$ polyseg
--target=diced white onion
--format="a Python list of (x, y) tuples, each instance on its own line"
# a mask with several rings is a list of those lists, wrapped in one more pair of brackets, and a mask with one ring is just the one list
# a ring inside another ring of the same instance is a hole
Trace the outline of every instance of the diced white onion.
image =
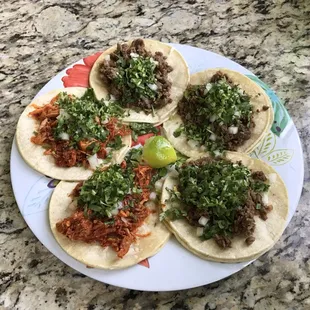
[(157, 196), (158, 195), (154, 192), (151, 192), (149, 197), (151, 200), (155, 200)]
[(265, 192), (262, 196), (262, 201), (264, 205), (267, 205), (269, 202), (268, 194), (266, 193)]
[(211, 123), (212, 122), (213, 123), (217, 118), (217, 116), (216, 115), (212, 115), (209, 119)]
[(69, 134), (64, 132), (59, 134), (59, 138), (62, 140), (69, 140), (70, 138)]
[(196, 231), (196, 235), (199, 237), (203, 235), (203, 230), (205, 230), (201, 227), (197, 227)]
[(115, 210), (114, 208), (111, 212), (112, 215), (117, 215), (119, 211), (116, 207)]
[(104, 58), (105, 60), (109, 61), (110, 59), (110, 55), (105, 55)]
[(197, 148), (197, 142), (193, 140), (188, 140), (188, 145), (192, 148)]
[(91, 169), (95, 170), (103, 161), (103, 160), (97, 157), (97, 154), (95, 154), (93, 155), (89, 157), (88, 156), (88, 161)]
[(205, 89), (206, 87), (207, 92), (208, 91), (212, 88), (212, 84), (211, 83), (207, 83)]
[(70, 116), (64, 109), (60, 109), (59, 111), (59, 115), (55, 118), (59, 119), (61, 117), (69, 118)]
[(208, 220), (206, 217), (202, 216), (201, 216), (198, 221), (198, 222), (201, 226), (205, 226), (207, 224)]
[(155, 190), (157, 191), (161, 191), (164, 181), (164, 179), (163, 178), (159, 179), (159, 180), (155, 182)]
[(110, 101), (116, 101), (116, 97), (112, 95), (110, 95)]
[(275, 182), (277, 178), (277, 174), (276, 173), (272, 173), (268, 175), (268, 176), (270, 183), (274, 183)]
[(236, 116), (240, 116), (240, 111), (235, 111), (234, 114)]
[(238, 132), (238, 127), (232, 126), (231, 125), (228, 129), (228, 132), (231, 134), (237, 134)]
[(138, 58), (139, 56), (139, 54), (135, 53), (130, 53), (131, 58)]
[(158, 61), (154, 60), (151, 56), (150, 60), (151, 62), (152, 63), (156, 65), (158, 65)]
[(214, 156), (217, 157), (222, 155), (222, 154), (219, 150), (215, 150), (214, 152)]
[(107, 124), (109, 122), (108, 119), (104, 119), (106, 120), (102, 120), (101, 123), (103, 124)]
[(158, 87), (156, 84), (147, 84), (147, 85), (151, 90), (156, 91), (157, 91)]
[(212, 133), (209, 138), (211, 141), (215, 141), (216, 139), (216, 135), (213, 133)]

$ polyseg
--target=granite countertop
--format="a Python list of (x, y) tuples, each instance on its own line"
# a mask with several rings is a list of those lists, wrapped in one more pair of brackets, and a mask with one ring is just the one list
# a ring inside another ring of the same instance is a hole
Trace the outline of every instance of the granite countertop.
[[(147, 0), (143, 1), (97, 0), (65, 1), (55, 0), (37, 1), (18, 0), (14, 1), (2, 1), (0, 11), (1, 28), (0, 37), (0, 87), (1, 91), (0, 120), (0, 210), (0, 237), (1, 249), (0, 272), (0, 309), (208, 309), (310, 309), (309, 213), (310, 201), (310, 182), (308, 168), (310, 152), (310, 8), (308, 0), (292, 1), (285, 0), (273, 1), (211, 1), (195, 0), (181, 1)], [(228, 278), (207, 286), (178, 292), (157, 293), (128, 290), (107, 285), (88, 278), (65, 265), (55, 257), (39, 242), (26, 225), (17, 207), (10, 183), (10, 151), (17, 120), (24, 108), (45, 83), (49, 81), (55, 74), (73, 62), (115, 43), (120, 39), (128, 39), (132, 37), (150, 37), (167, 42), (183, 43), (204, 48), (231, 58), (252, 71), (273, 87), (285, 103), (297, 127), (302, 141), (305, 161), (305, 181), (301, 199), (296, 213), (281, 239), (273, 249), (242, 271)]]

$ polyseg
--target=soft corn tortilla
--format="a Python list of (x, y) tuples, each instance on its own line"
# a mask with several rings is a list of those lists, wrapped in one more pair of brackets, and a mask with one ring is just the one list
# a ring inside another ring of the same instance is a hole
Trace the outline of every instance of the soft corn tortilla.
[[(236, 151), (244, 153), (251, 153), (269, 131), (272, 125), (274, 116), (273, 115), (273, 108), (270, 99), (261, 87), (241, 73), (232, 70), (221, 68), (216, 68), (214, 69), (210, 69), (193, 74), (190, 79), (190, 85), (202, 85), (208, 83), (214, 75), (219, 71), (225, 74), (247, 94), (251, 97), (250, 103), (252, 103), (255, 126), (252, 130), (250, 139), (245, 141), (243, 145), (239, 146)], [(203, 156), (209, 153), (201, 150), (201, 145), (197, 142), (195, 147), (188, 144), (188, 139), (186, 135), (182, 134), (178, 137), (174, 137), (173, 133), (184, 123), (178, 114), (176, 114), (163, 124), (165, 134), (173, 146), (180, 152), (189, 157), (200, 155)], [(263, 106), (267, 106), (270, 108), (265, 111), (262, 110)], [(257, 114), (256, 110), (262, 111)]]
[[(274, 169), (262, 161), (257, 159), (253, 159), (245, 154), (228, 152), (227, 158), (234, 162), (240, 161), (251, 170), (256, 171), (263, 171), (267, 178), (269, 174), (277, 174), (276, 181), (270, 184), (268, 194), (269, 204), (273, 205), (273, 210), (268, 215), (268, 219), (264, 221), (255, 215), (256, 228), (254, 233), (255, 241), (249, 246), (246, 245), (244, 238), (236, 237), (232, 238), (232, 247), (225, 249), (220, 248), (213, 239), (202, 241), (196, 234), (196, 227), (191, 226), (186, 220), (177, 220), (173, 221), (165, 220), (167, 226), (175, 236), (178, 241), (187, 249), (196, 255), (204, 259), (213, 261), (230, 263), (246, 261), (256, 258), (266, 252), (275, 244), (282, 234), (285, 228), (289, 209), (288, 202), (288, 194), (284, 182)], [(171, 209), (171, 204), (166, 201), (170, 196), (167, 188), (171, 189), (178, 184), (178, 180), (176, 176), (169, 175), (164, 183), (161, 201), (164, 205), (163, 210)]]
[(144, 224), (151, 230), (151, 234), (149, 236), (142, 238), (138, 238), (137, 242), (131, 246), (133, 249), (128, 252), (122, 259), (118, 258), (116, 253), (112, 248), (108, 247), (104, 248), (96, 244), (90, 244), (80, 241), (72, 241), (60, 233), (56, 229), (56, 223), (71, 215), (74, 211), (69, 206), (72, 201), (72, 199), (68, 196), (77, 184), (76, 182), (66, 182), (62, 181), (56, 187), (52, 195), (49, 206), (49, 219), (51, 229), (57, 241), (64, 251), (77, 260), (90, 267), (105, 269), (122, 269), (136, 264), (144, 259), (154, 255), (161, 249), (168, 240), (170, 236), (170, 232), (167, 229), (164, 224), (160, 223), (158, 217), (158, 209), (154, 203), (150, 202), (148, 203), (148, 207), (155, 211), (146, 220)]
[[(168, 64), (173, 68), (173, 71), (169, 73), (168, 78), (172, 82), (171, 95), (172, 102), (160, 109), (155, 110), (154, 116), (152, 113), (148, 114), (142, 111), (141, 112), (137, 112), (131, 109), (127, 109), (128, 114), (130, 115), (123, 118), (123, 122), (139, 122), (156, 124), (160, 124), (170, 116), (176, 109), (178, 101), (181, 99), (189, 81), (189, 70), (187, 64), (181, 54), (174, 48), (158, 41), (148, 39), (144, 39), (145, 47), (146, 49), (154, 54), (157, 52), (162, 52), (165, 57), (166, 55)], [(114, 46), (103, 52), (94, 64), (90, 73), (89, 82), (92, 88), (93, 88), (98, 99), (106, 98), (109, 92), (107, 87), (100, 78), (99, 72), (100, 64), (104, 61), (105, 57), (115, 51), (117, 47)]]
[[(80, 97), (85, 93), (86, 88), (78, 87), (69, 88), (53, 90), (37, 98), (30, 104), (26, 108), (20, 117), (17, 125), (16, 136), (16, 140), (19, 151), (21, 155), (27, 164), (37, 171), (52, 178), (70, 181), (85, 180), (94, 172), (90, 169), (86, 169), (83, 167), (71, 167), (69, 168), (56, 166), (54, 159), (51, 155), (44, 155), (44, 148), (31, 142), (31, 137), (35, 134), (33, 133), (38, 127), (40, 122), (27, 115), (35, 109), (32, 105), (42, 106), (50, 102), (55, 96), (61, 92), (64, 92)], [(131, 146), (131, 136), (129, 135), (122, 138), (124, 146), (120, 150), (113, 152), (113, 155), (111, 163), (120, 163), (130, 148)], [(104, 165), (109, 166), (110, 164)]]

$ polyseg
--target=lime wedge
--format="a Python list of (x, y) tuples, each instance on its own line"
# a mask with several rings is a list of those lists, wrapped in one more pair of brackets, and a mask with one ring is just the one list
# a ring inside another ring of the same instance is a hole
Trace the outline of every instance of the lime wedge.
[(168, 140), (161, 136), (155, 136), (147, 139), (143, 148), (143, 158), (151, 167), (156, 168), (160, 168), (172, 163), (174, 163), (177, 159), (176, 153), (174, 149)]

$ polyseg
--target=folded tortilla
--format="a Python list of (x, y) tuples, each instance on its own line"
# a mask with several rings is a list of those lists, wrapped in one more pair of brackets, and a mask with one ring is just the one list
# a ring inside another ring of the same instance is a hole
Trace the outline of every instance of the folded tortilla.
[[(201, 258), (206, 260), (229, 263), (233, 263), (251, 260), (260, 256), (274, 246), (283, 233), (285, 228), (289, 209), (287, 189), (283, 181), (274, 169), (261, 160), (254, 159), (244, 154), (233, 152), (228, 152), (226, 158), (234, 162), (239, 161), (253, 171), (263, 171), (267, 178), (271, 174), (276, 174), (276, 178), (274, 182), (270, 182), (270, 187), (268, 193), (268, 204), (273, 205), (273, 210), (267, 214), (268, 219), (265, 221), (256, 216), (255, 217), (256, 228), (254, 234), (255, 240), (250, 246), (246, 245), (244, 238), (236, 236), (232, 239), (232, 243), (231, 248), (227, 248), (223, 249), (219, 247), (213, 239), (203, 241), (197, 236), (196, 231), (197, 227), (191, 226), (186, 219), (172, 221), (168, 219), (164, 220), (166, 225), (176, 238), (185, 248)], [(171, 203), (167, 200), (171, 196), (167, 189), (171, 189), (178, 184), (178, 179), (176, 175), (169, 174), (163, 186), (163, 190), (161, 199), (161, 203), (164, 205), (163, 210), (167, 210), (171, 207)]]
[[(274, 118), (272, 105), (270, 99), (261, 87), (244, 75), (238, 72), (229, 69), (221, 68), (215, 68), (202, 71), (191, 75), (190, 82), (191, 85), (204, 85), (210, 82), (211, 78), (219, 71), (225, 74), (248, 95), (251, 97), (250, 102), (253, 107), (253, 113), (255, 126), (251, 131), (251, 138), (245, 141), (242, 145), (237, 148), (236, 152), (248, 153), (252, 152), (258, 144), (270, 130)], [(189, 157), (208, 155), (210, 153), (201, 150), (201, 145), (197, 142), (196, 146), (189, 145), (187, 136), (183, 133), (178, 137), (174, 137), (174, 133), (183, 123), (181, 118), (177, 113), (168, 120), (164, 122), (163, 126), (165, 135), (174, 147), (183, 154)], [(263, 109), (264, 105), (269, 108), (265, 111)], [(258, 109), (260, 112), (256, 113)]]
[[(169, 73), (168, 78), (172, 82), (171, 95), (172, 102), (162, 108), (154, 110), (154, 116), (152, 113), (148, 114), (142, 111), (138, 112), (131, 109), (126, 109), (129, 115), (123, 118), (123, 122), (139, 122), (156, 124), (160, 124), (175, 112), (178, 102), (182, 97), (184, 92), (187, 87), (189, 80), (189, 70), (187, 64), (181, 54), (173, 47), (155, 40), (145, 39), (144, 38), (145, 48), (154, 54), (157, 52), (162, 52), (167, 58), (166, 60), (173, 69), (173, 71)], [(100, 66), (107, 55), (109, 55), (116, 50), (117, 46), (115, 45), (102, 53), (94, 64), (90, 73), (89, 82), (92, 88), (93, 88), (98, 99), (106, 98), (109, 93), (108, 89), (101, 79), (99, 73)], [(131, 40), (127, 43), (130, 44)]]

